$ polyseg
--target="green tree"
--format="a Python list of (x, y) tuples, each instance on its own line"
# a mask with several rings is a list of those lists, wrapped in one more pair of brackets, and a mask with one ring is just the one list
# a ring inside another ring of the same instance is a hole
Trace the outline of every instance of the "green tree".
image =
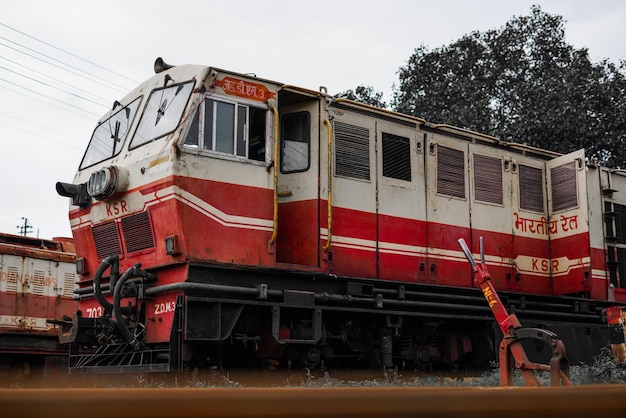
[(626, 167), (626, 152), (623, 145), (626, 140), (626, 94), (625, 61), (618, 66), (606, 60), (596, 64), (590, 62), (587, 49), (577, 49), (565, 42), (564, 22), (561, 16), (544, 13), (538, 6), (532, 6), (530, 16), (514, 17), (500, 29), (468, 34), (452, 44), (431, 51), (424, 46), (417, 47), (405, 66), (399, 69), (399, 85), (394, 91), (392, 106), (397, 111), (417, 116), (433, 122), (450, 124), (488, 134), (506, 141), (519, 142), (564, 153), (585, 147), (589, 156), (598, 159), (601, 163), (616, 167)]
[(369, 105), (381, 108), (387, 108), (387, 105), (385, 101), (383, 101), (383, 93), (381, 92), (375, 91), (373, 87), (360, 85), (354, 89), (350, 89), (340, 93), (339, 93), (333, 97), (339, 98), (343, 98), (355, 101)]

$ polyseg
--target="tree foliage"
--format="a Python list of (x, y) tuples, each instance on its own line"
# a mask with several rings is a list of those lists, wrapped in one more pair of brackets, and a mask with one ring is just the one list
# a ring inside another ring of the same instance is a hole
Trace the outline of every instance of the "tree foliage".
[(351, 89), (340, 93), (334, 96), (340, 98), (344, 98), (348, 99), (369, 105), (381, 108), (387, 108), (387, 104), (383, 100), (383, 93), (381, 92), (375, 91), (373, 87), (360, 85), (353, 90)]
[(500, 29), (468, 34), (450, 45), (431, 50), (424, 46), (416, 48), (406, 64), (399, 69), (399, 86), (394, 89), (392, 108), (397, 111), (417, 116), (433, 122), (444, 123), (488, 134), (506, 141), (519, 142), (564, 153), (585, 147), (588, 156), (597, 158), (601, 163), (615, 167), (626, 167), (626, 81), (624, 60), (617, 66), (607, 60), (595, 64), (591, 63), (586, 48), (576, 49), (565, 41), (564, 21), (561, 16), (544, 13), (538, 6), (532, 6), (530, 16), (514, 17)]

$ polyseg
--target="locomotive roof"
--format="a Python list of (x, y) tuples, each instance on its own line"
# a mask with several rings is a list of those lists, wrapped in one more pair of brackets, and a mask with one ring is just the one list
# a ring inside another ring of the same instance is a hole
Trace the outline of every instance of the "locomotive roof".
[(162, 86), (165, 75), (172, 68), (177, 74), (173, 82), (195, 79), (203, 83), (208, 79), (211, 74), (224, 73), (234, 75), (238, 77), (262, 82), (274, 85), (279, 91), (292, 93), (318, 99), (325, 98), (333, 107), (340, 107), (386, 119), (422, 130), (450, 135), (467, 141), (488, 144), (509, 149), (515, 152), (533, 155), (545, 159), (551, 159), (563, 154), (531, 146), (522, 143), (503, 141), (499, 138), (482, 133), (446, 124), (434, 123), (421, 118), (343, 98), (336, 98), (328, 94), (322, 85), (318, 91), (298, 86), (286, 84), (272, 80), (258, 77), (251, 73), (240, 73), (215, 67), (187, 64), (175, 66), (168, 66), (161, 72), (157, 73), (142, 83), (118, 102), (117, 100), (112, 109), (101, 118), (98, 123), (105, 121), (118, 109), (119, 105), (126, 105), (139, 95), (149, 93), (152, 89)]
[(69, 262), (74, 262), (74, 256), (75, 249), (73, 242), (70, 238), (64, 238), (44, 239), (15, 235), (4, 233), (0, 233), (0, 254), (6, 254), (53, 260)]

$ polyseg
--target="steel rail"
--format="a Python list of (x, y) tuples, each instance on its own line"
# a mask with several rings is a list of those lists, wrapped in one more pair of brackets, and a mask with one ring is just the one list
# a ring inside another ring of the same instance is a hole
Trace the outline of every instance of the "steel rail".
[(481, 417), (537, 417), (541, 416), (592, 417), (625, 416), (626, 410), (626, 385), (590, 385), (562, 387), (474, 387), (466, 388), (402, 387), (238, 388), (180, 388), (48, 389), (0, 389), (0, 415), (9, 418), (100, 418), (123, 417), (141, 418), (252, 417), (344, 417), (442, 417), (466, 418)]

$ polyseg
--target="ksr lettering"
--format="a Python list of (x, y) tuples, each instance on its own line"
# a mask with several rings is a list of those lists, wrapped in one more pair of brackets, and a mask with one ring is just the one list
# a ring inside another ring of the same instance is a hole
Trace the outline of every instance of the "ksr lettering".
[(36, 318), (32, 318), (26, 317), (21, 318), (13, 315), (12, 320), (13, 325), (20, 327), (33, 328), (37, 326), (37, 322)]
[[(533, 271), (549, 272), (552, 266), (552, 272), (559, 272), (559, 260), (554, 260), (540, 259), (532, 258), (532, 267)], [(550, 263), (551, 261), (551, 267)]]
[(129, 211), (127, 206), (127, 202), (125, 200), (121, 200), (121, 201), (106, 205), (106, 212), (108, 217), (116, 216), (121, 214), (124, 213), (128, 213)]

